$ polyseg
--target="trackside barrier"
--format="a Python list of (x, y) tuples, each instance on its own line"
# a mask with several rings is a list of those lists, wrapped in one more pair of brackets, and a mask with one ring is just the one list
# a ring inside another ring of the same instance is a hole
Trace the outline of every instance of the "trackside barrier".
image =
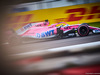
[(69, 68), (77, 66), (91, 65), (98, 64), (99, 63), (100, 65), (100, 58), (99, 60), (100, 56), (100, 53), (93, 53), (95, 54), (90, 54), (80, 55), (79, 53), (79, 55), (63, 57), (55, 58), (44, 60), (43, 61), (34, 63), (28, 64), (27, 65), (22, 67), (21, 69), (20, 67), (20, 72), (28, 72), (26, 73), (34, 72), (32, 73), (36, 72), (36, 73), (40, 72), (44, 72), (51, 71), (63, 68), (67, 67), (65, 68)]
[(44, 59), (41, 58), (43, 57), (35, 57), (33, 58), (23, 59), (15, 62), (12, 64), (17, 65), (27, 65), (33, 63), (39, 62)]
[(54, 53), (65, 51), (73, 52), (77, 52), (86, 50), (90, 49), (89, 50), (94, 48), (98, 48), (96, 47), (100, 48), (100, 41), (95, 42), (89, 43), (88, 43), (76, 45), (68, 46), (56, 48), (48, 49), (44, 50), (40, 50), (28, 52), (16, 54), (10, 55), (11, 57), (11, 59), (18, 59), (27, 57), (40, 56)]
[(74, 24), (81, 23), (86, 22), (84, 23), (99, 22), (100, 20), (100, 2), (96, 3), (82, 4), (80, 5), (68, 6), (56, 8), (46, 9), (40, 10), (36, 10), (24, 12), (9, 14), (7, 19), (6, 26), (10, 26), (8, 27), (12, 28), (18, 33), (22, 32), (32, 26), (30, 23), (36, 23), (41, 22), (47, 19), (49, 20), (50, 24), (50, 25), (56, 23), (61, 22), (65, 22), (71, 25)]
[(42, 75), (86, 75), (93, 74), (91, 75), (100, 74), (99, 71), (100, 73), (100, 64), (98, 65), (94, 65), (81, 67), (77, 67), (68, 69), (64, 69), (59, 71), (59, 70), (55, 72), (52, 72), (45, 74)]

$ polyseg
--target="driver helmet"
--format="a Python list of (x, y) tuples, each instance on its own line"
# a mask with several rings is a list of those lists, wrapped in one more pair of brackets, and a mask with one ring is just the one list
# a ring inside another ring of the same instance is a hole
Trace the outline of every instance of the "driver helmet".
[(63, 27), (66, 27), (70, 25), (67, 24)]
[(60, 27), (63, 27), (65, 25), (61, 24)]

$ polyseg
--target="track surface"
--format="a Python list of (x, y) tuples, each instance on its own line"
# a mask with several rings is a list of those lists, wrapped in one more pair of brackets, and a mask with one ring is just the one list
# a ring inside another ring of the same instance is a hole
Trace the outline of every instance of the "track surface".
[(67, 46), (75, 45), (80, 44), (93, 42), (98, 41), (100, 41), (100, 34), (95, 34), (97, 35), (91, 35), (83, 37), (73, 37), (65, 39), (53, 40), (39, 42), (35, 43), (31, 41), (32, 42), (28, 42), (24, 44), (15, 46), (10, 46), (12, 47), (7, 46), (5, 47), (9, 50), (8, 51), (7, 50), (8, 54), (15, 54), (20, 53), (33, 51), (38, 50), (42, 50), (47, 49), (60, 47)]

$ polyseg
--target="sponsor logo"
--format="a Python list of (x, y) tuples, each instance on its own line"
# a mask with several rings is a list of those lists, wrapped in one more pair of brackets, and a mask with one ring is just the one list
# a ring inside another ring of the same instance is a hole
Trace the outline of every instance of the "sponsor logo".
[(37, 33), (36, 36), (37, 38), (46, 37), (53, 35), (54, 35), (54, 30), (50, 30), (48, 31), (40, 33), (42, 34)]
[[(63, 21), (63, 22), (72, 22), (72, 21), (79, 21), (79, 20), (83, 20), (85, 18), (85, 20), (91, 20), (91, 19), (100, 18), (100, 6), (93, 6), (93, 7), (89, 7), (89, 9), (90, 11), (88, 11), (88, 8), (84, 7), (84, 8), (68, 9), (68, 10), (66, 10), (65, 14), (67, 14), (67, 17), (66, 18), (58, 18), (58, 19), (55, 19), (56, 22), (60, 22)], [(88, 11), (88, 12), (87, 11)]]
[(40, 38), (40, 34), (38, 33), (36, 33), (36, 37), (39, 38)]
[[(27, 24), (30, 23), (42, 22), (46, 19), (49, 19), (51, 25), (52, 24), (60, 22), (66, 22), (71, 25), (74, 24), (80, 23), (78, 24), (85, 22), (85, 23), (94, 22), (99, 22), (100, 20), (100, 3), (89, 3), (91, 4), (86, 4), (78, 5), (62, 7), (55, 9), (57, 8), (53, 9), (39, 10), (40, 11), (39, 13), (37, 9), (34, 13), (34, 11), (30, 11), (16, 14), (12, 14), (8, 15), (8, 19), (5, 21), (7, 21), (6, 24), (10, 24), (6, 26), (10, 26), (14, 28), (14, 30), (17, 30), (21, 28)], [(47, 11), (48, 11), (50, 12), (47, 13), (43, 13)], [(57, 10), (56, 11), (58, 12), (51, 12), (53, 11)], [(57, 15), (60, 14), (62, 15)], [(50, 17), (53, 16), (55, 17)], [(49, 14), (51, 15), (48, 15)]]
[(28, 29), (28, 28), (32, 27), (32, 24), (31, 23), (23, 27), (24, 30)]
[(93, 30), (94, 33), (100, 33), (100, 30)]

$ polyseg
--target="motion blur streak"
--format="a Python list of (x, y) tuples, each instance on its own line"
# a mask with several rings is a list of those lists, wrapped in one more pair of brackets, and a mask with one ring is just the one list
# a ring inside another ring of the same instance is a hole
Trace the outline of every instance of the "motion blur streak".
[[(3, 40), (8, 40), (6, 39), (11, 35), (6, 35), (6, 37), (3, 32), (7, 31), (7, 29), (12, 28), (9, 30), (12, 30), (14, 32), (15, 29), (16, 33), (19, 28), (19, 31), (23, 31), (23, 29), (26, 29), (32, 25), (27, 23), (30, 23), (43, 21), (46, 19), (50, 20), (51, 26), (51, 24), (63, 21), (64, 22), (68, 22), (68, 24), (74, 24), (86, 22), (86, 23), (99, 22), (91, 24), (96, 27), (96, 26), (99, 27), (100, 17), (100, 2), (99, 0), (52, 0), (42, 0), (39, 2), (23, 4), (20, 7), (20, 3), (31, 1), (37, 1), (35, 0), (1, 0), (0, 5), (0, 34), (1, 38), (0, 39), (0, 54), (0, 70), (2, 73), (1, 75), (58, 75), (77, 75), (96, 74), (100, 74), (100, 44), (95, 48), (93, 47), (97, 44), (89, 44), (92, 46), (88, 46), (91, 48), (86, 48), (85, 50), (81, 50), (81, 48), (77, 49), (77, 51), (75, 50), (73, 50), (77, 48), (75, 46), (72, 51), (68, 49), (68, 51), (62, 52), (55, 53), (57, 52), (52, 49), (56, 49), (60, 47), (61, 48), (57, 50), (61, 51), (60, 49), (62, 49), (66, 50), (65, 46), (70, 46), (71, 49), (73, 44), (74, 45), (75, 45), (88, 43), (100, 41), (100, 34), (94, 35), (96, 34), (83, 37), (77, 37), (62, 39), (51, 39), (49, 40), (45, 39), (41, 41), (39, 39), (39, 41), (32, 39), (31, 39), (27, 41), (26, 40), (22, 43), (17, 45), (12, 44), (12, 45), (8, 42), (7, 42), (3, 44)], [(9, 18), (8, 17), (7, 13), (13, 13), (15, 14), (14, 17)], [(44, 54), (46, 53), (45, 50), (48, 50), (46, 55), (42, 55), (42, 53)], [(24, 8), (29, 10), (24, 11), (19, 9), (25, 9)], [(35, 8), (37, 8), (36, 12), (32, 10)], [(13, 34), (12, 33), (11, 36), (15, 36), (16, 34), (17, 33)], [(43, 5), (44, 9), (42, 10), (38, 10), (42, 8)], [(16, 43), (21, 41), (14, 40)], [(30, 52), (36, 52), (34, 55)], [(13, 4), (19, 4), (18, 7), (15, 5)], [(14, 12), (15, 10), (16, 8), (18, 12)], [(5, 18), (8, 18), (7, 22), (5, 19)], [(58, 7), (61, 5), (62, 3), (62, 7)], [(54, 8), (53, 6), (57, 7), (59, 8)], [(48, 51), (52, 53), (48, 54)], [(91, 4), (84, 4), (86, 3), (90, 3)], [(83, 4), (81, 5), (76, 5), (78, 4)], [(44, 2), (44, 5), (41, 3)], [(20, 54), (24, 54), (25, 55), (20, 55)], [(96, 3), (92, 3), (94, 2), (98, 2)], [(49, 9), (49, 7), (51, 8), (53, 9)], [(41, 53), (38, 55), (36, 54)], [(90, 1), (91, 1), (93, 2), (91, 3)], [(46, 2), (43, 1), (48, 1)], [(67, 5), (72, 5), (70, 6)], [(11, 24), (8, 23), (13, 23)]]
[(11, 55), (12, 56), (19, 57), (23, 56), (21, 57), (26, 56), (32, 55), (33, 56), (35, 56), (41, 55), (45, 54), (43, 55), (57, 52), (61, 51), (59, 52), (63, 51), (76, 52), (80, 51), (94, 48), (99, 47), (100, 47), (100, 41), (98, 41), (96, 42), (88, 43), (76, 45), (69, 46), (61, 47), (54, 48), (45, 50), (38, 50), (30, 52), (22, 53)]

